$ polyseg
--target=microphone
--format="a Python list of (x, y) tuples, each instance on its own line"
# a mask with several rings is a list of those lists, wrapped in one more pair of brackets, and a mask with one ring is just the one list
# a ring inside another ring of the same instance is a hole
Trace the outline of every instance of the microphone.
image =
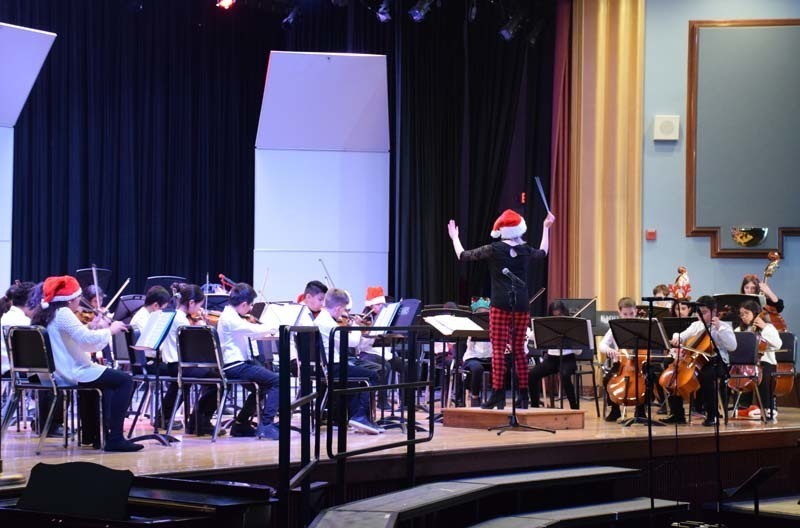
[(227, 283), (231, 286), (236, 286), (237, 282), (225, 276), (225, 275), (221, 273), (217, 276), (223, 284)]
[(514, 283), (520, 286), (525, 287), (526, 283), (519, 277), (512, 272), (507, 268), (502, 268), (501, 273), (510, 279)]

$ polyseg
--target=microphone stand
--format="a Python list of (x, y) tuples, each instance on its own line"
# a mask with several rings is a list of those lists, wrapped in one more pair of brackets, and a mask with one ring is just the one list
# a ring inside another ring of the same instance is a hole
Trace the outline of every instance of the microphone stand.
[(555, 430), (527, 425), (519, 423), (516, 412), (515, 382), (516, 380), (515, 355), (514, 344), (515, 320), (513, 316), (513, 310), (516, 305), (516, 299), (515, 280), (509, 276), (510, 282), (510, 287), (508, 291), (510, 305), (512, 310), (512, 315), (510, 324), (511, 358), (510, 376), (511, 384), (511, 407), (512, 411), (507, 425), (488, 428), (488, 431), (497, 431), (498, 436), (507, 431), (514, 430), (522, 430), (547, 432), (555, 434)]
[[(714, 393), (714, 402), (715, 428), (714, 432), (715, 440), (715, 454), (718, 492), (717, 495), (717, 506), (716, 510), (717, 516), (717, 524), (719, 524), (719, 515), (721, 511), (721, 505), (724, 491), (722, 486), (721, 463), (720, 428), (720, 421), (721, 417), (717, 416), (719, 409), (719, 365), (720, 359), (719, 348), (712, 335), (709, 323), (706, 322), (698, 304), (699, 319), (702, 323), (705, 330), (708, 334), (714, 353), (709, 364), (713, 367)], [(726, 413), (728, 409), (723, 409)], [(712, 314), (713, 318), (713, 312), (709, 310)]]

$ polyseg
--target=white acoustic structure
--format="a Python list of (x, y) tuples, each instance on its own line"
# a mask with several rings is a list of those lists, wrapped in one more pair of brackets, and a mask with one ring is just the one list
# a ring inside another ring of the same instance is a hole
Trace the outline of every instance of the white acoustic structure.
[(258, 289), (267, 270), (269, 274), (265, 295), (270, 300), (293, 300), (311, 279), (325, 280), (322, 258), (335, 286), (350, 290), (356, 309), (362, 308), (367, 285), (387, 285), (389, 238), (389, 134), (386, 65), (385, 56), (342, 54), (271, 52), (256, 142), (255, 167), (254, 282)]
[(5, 290), (11, 279), (11, 250), (13, 187), (13, 129), (56, 36), (51, 33), (0, 23), (0, 48), (4, 57), (0, 61), (0, 289)]

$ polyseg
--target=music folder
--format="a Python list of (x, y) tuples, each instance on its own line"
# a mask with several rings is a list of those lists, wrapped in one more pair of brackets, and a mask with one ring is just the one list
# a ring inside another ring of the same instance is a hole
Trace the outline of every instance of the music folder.
[(269, 328), (277, 329), (281, 326), (298, 326), (298, 323), (304, 310), (308, 309), (304, 304), (292, 303), (268, 303), (261, 314), (259, 321)]

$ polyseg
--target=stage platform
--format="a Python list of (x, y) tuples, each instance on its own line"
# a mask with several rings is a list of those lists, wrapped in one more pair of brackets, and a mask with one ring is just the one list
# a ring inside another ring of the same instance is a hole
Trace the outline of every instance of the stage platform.
[[(486, 430), (436, 426), (432, 441), (417, 445), (416, 474), (418, 483), (463, 476), (593, 464), (604, 464), (643, 469), (648, 467), (647, 427), (639, 425), (625, 427), (598, 419), (587, 405), (583, 429), (560, 430), (555, 433), (512, 431), (499, 436)], [(182, 441), (167, 448), (149, 440), (144, 450), (136, 453), (105, 453), (86, 447), (63, 448), (60, 439), (48, 439), (40, 456), (35, 455), (36, 439), (31, 431), (18, 432), (13, 425), (1, 445), (4, 472), (28, 474), (36, 462), (57, 463), (72, 461), (88, 461), (119, 469), (129, 469), (137, 475), (165, 475), (273, 484), (277, 482), (278, 442), (225, 436), (212, 445), (209, 438), (177, 434)], [(763, 497), (800, 493), (800, 484), (794, 476), (800, 474), (800, 408), (781, 408), (778, 423), (763, 424), (757, 421), (734, 421), (721, 428), (720, 442), (723, 486), (736, 486), (757, 468), (766, 465), (778, 465), (784, 468), (764, 485)], [(702, 418), (695, 417), (693, 425), (653, 427), (654, 477), (657, 497), (686, 500), (696, 504), (716, 498), (715, 440), (712, 428), (702, 426)], [(353, 458), (347, 465), (348, 497), (355, 500), (402, 487), (405, 474), (404, 451), (396, 449)], [(348, 448), (352, 449), (403, 440), (400, 429), (391, 429), (384, 434), (373, 436), (352, 432), (348, 433)], [(335, 463), (325, 456), (325, 433), (323, 429), (322, 460), (312, 479), (319, 481), (335, 482)], [(293, 459), (299, 459), (299, 434), (293, 431)], [(647, 490), (644, 477), (637, 485)], [(139, 426), (137, 433), (149, 432), (147, 428)]]

